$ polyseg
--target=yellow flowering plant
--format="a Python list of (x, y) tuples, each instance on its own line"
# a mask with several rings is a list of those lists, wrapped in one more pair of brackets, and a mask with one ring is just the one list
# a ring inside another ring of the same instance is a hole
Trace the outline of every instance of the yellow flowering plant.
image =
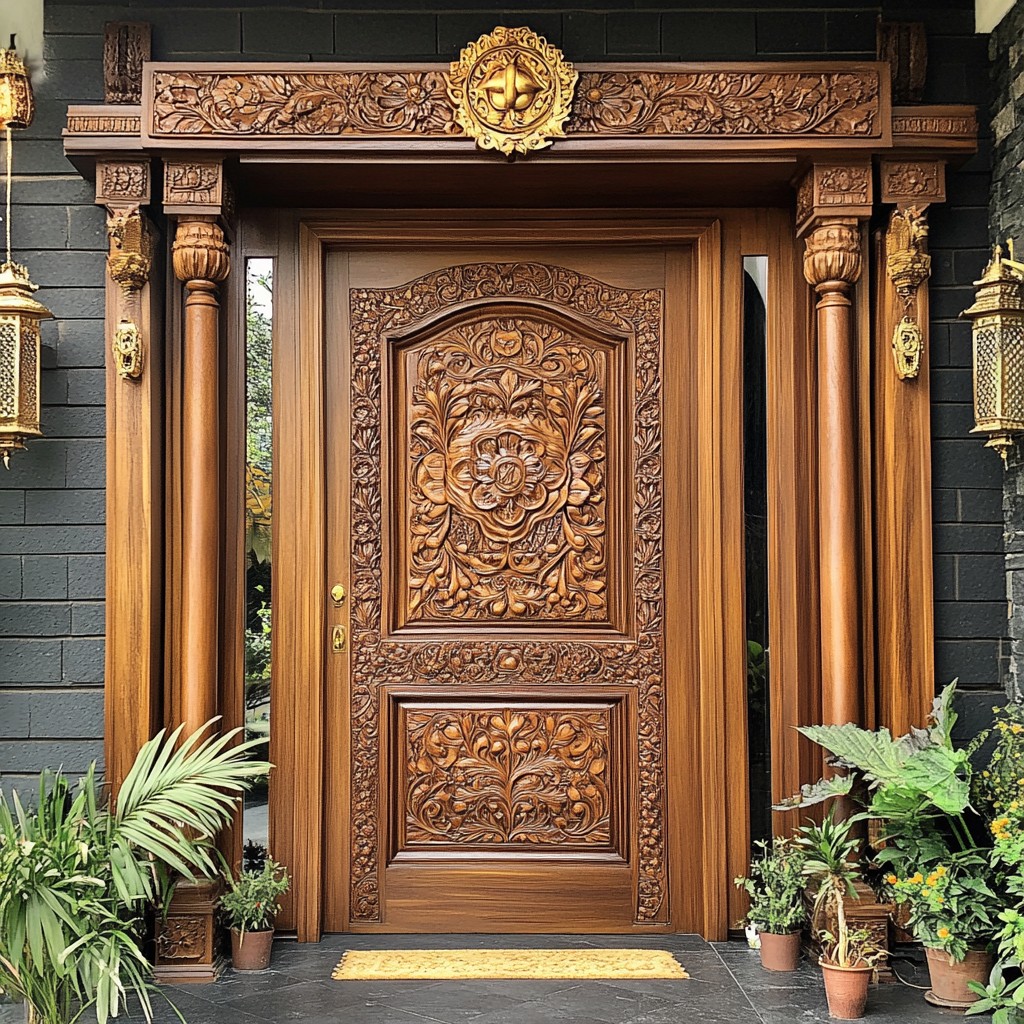
[(1011, 703), (1005, 706), (993, 708), (994, 723), (990, 729), (982, 732), (971, 746), (978, 750), (994, 740), (987, 766), (973, 776), (971, 791), (972, 802), (979, 812), (995, 819), (1012, 810), (1010, 805), (1024, 799), (1024, 704)]
[(939, 864), (915, 871), (904, 879), (891, 874), (885, 878), (893, 897), (899, 902), (906, 902), (910, 908), (909, 926), (916, 938), (927, 948), (944, 950), (953, 961), (962, 961), (970, 948), (987, 945), (998, 928), (996, 921), (1002, 905), (999, 897), (986, 880), (989, 870), (988, 859), (980, 855), (961, 857), (951, 864)]

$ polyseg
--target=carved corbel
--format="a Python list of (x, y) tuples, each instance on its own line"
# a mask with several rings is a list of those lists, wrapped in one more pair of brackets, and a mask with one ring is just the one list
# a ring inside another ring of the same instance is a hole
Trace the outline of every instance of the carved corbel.
[(195, 214), (220, 216), (225, 213), (225, 199), (227, 195), (230, 207), (229, 193), (225, 186), (222, 161), (216, 158), (197, 158), (193, 159), (166, 159), (164, 165), (163, 206), (167, 214), (191, 215)]
[(107, 208), (107, 228), (109, 247), (107, 262), (109, 277), (121, 287), (113, 319), (111, 344), (115, 366), (120, 377), (127, 380), (138, 380), (144, 370), (144, 340), (141, 325), (141, 293), (148, 283), (152, 264), (152, 234), (149, 222), (142, 209), (150, 200), (150, 166), (148, 160), (134, 159), (121, 161), (101, 161), (97, 166), (97, 182), (96, 201)]
[(796, 202), (796, 220), (798, 235), (808, 235), (816, 221), (826, 218), (846, 217), (867, 218), (871, 216), (873, 199), (872, 184), (872, 168), (869, 161), (854, 161), (842, 163), (816, 163), (798, 180)]
[(916, 311), (921, 288), (926, 288), (931, 270), (931, 260), (927, 250), (927, 208), (930, 203), (945, 201), (945, 164), (941, 161), (882, 161), (880, 167), (882, 201), (894, 205), (885, 239), (885, 271), (901, 303), (900, 318), (894, 325), (891, 344), (896, 374), (900, 380), (913, 380), (919, 375), (926, 338), (927, 325), (920, 322)]
[(151, 58), (151, 24), (142, 22), (107, 22), (105, 26), (103, 63), (104, 77), (104, 102), (108, 104), (141, 104), (143, 64)]

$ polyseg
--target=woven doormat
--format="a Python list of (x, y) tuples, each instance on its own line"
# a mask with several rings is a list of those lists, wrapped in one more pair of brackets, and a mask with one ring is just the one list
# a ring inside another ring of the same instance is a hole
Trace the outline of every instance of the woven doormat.
[(687, 979), (688, 974), (671, 953), (663, 950), (625, 949), (465, 949), (461, 950), (353, 950), (346, 953), (331, 975), (334, 980), (438, 980), (517, 979), (625, 980), (663, 979)]

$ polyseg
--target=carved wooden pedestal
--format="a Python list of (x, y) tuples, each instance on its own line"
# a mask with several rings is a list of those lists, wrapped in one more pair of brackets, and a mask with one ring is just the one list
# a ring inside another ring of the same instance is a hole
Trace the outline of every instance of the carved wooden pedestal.
[(222, 950), (216, 922), (216, 907), (222, 888), (221, 880), (217, 879), (190, 883), (182, 881), (177, 885), (166, 917), (156, 922), (155, 967), (156, 979), (161, 982), (205, 983), (217, 980), (222, 970)]

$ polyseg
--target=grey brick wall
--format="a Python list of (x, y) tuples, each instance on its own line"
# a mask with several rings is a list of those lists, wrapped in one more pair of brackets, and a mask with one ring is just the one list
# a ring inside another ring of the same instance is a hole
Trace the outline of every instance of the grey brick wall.
[[(1019, 0), (990, 37), (992, 84), (991, 114), (993, 135), (993, 178), (990, 208), (990, 241), (1004, 243), (1010, 237), (1024, 250), (1024, 0)], [(1006, 592), (1009, 605), (1008, 689), (1018, 698), (1024, 697), (1024, 451), (1019, 444), (1010, 455), (1004, 480), (1004, 508)], [(1017, 259), (1024, 259), (1024, 252), (1017, 252)]]
[[(76, 772), (100, 752), (102, 663), (103, 537), (103, 420), (102, 255), (105, 245), (103, 216), (92, 204), (91, 190), (63, 158), (59, 136), (67, 103), (100, 101), (103, 22), (112, 19), (151, 21), (156, 59), (313, 59), (450, 60), (462, 45), (498, 23), (529, 25), (563, 47), (573, 60), (873, 58), (876, 17), (927, 21), (930, 38), (928, 100), (988, 104), (987, 40), (973, 35), (973, 3), (965, 0), (901, 6), (848, 0), (761, 0), (705, 0), (681, 4), (663, 0), (537, 0), (526, 8), (498, 9), (479, 0), (445, 0), (439, 13), (425, 0), (300, 0), (269, 5), (196, 0), (162, 3), (95, 4), (46, 0), (47, 78), (38, 88), (37, 124), (17, 138), (15, 234), (18, 256), (29, 265), (58, 321), (46, 329), (44, 441), (32, 445), (0, 479), (0, 771), (17, 777), (60, 762)], [(935, 399), (935, 519), (939, 682), (958, 674), (968, 687), (998, 686), (1005, 621), (1003, 582), (997, 570), (1002, 548), (1000, 468), (968, 435), (971, 390), (969, 333), (956, 316), (969, 302), (969, 285), (985, 260), (990, 146), (949, 179), (949, 203), (931, 214), (934, 261), (933, 392)]]

